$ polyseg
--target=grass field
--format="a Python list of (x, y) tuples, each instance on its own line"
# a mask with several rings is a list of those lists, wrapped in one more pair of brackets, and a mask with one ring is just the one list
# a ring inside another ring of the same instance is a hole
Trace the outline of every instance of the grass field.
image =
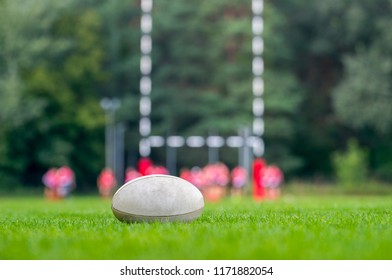
[(74, 197), (64, 201), (52, 202), (39, 198), (0, 198), (0, 259), (44, 259), (90, 259), (238, 259), (392, 259), (392, 196), (355, 197), (351, 196), (285, 196), (280, 201), (256, 203), (249, 199), (229, 199), (217, 204), (207, 204), (201, 217), (192, 223), (184, 224), (180, 223), (124, 224), (115, 219), (110, 208), (110, 201), (104, 201), (95, 197)]

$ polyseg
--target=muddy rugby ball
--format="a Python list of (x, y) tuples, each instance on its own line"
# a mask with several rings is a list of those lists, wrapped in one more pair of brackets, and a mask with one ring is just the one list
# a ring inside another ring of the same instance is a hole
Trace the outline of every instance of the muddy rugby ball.
[(204, 200), (200, 191), (191, 183), (181, 178), (168, 175), (150, 175), (137, 178), (123, 185), (114, 195), (112, 201), (112, 210), (117, 219), (123, 222), (152, 222), (156, 221), (165, 222), (177, 221), (188, 222), (198, 218), (201, 214), (204, 208)]

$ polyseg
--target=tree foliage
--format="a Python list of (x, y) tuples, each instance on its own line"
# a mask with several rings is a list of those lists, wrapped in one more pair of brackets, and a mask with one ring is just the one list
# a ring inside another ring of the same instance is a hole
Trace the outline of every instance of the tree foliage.
[(392, 52), (391, 48), (392, 40), (392, 32), (390, 28), (392, 22), (388, 15), (377, 17), (373, 24), (376, 35), (373, 40), (367, 44), (357, 45), (355, 51), (346, 56), (343, 60), (344, 68), (344, 73), (342, 81), (334, 92), (333, 98), (337, 116), (348, 125), (357, 128), (371, 127), (381, 134), (390, 133), (392, 129), (392, 112), (390, 104), (392, 104), (392, 84), (391, 80), (392, 74)]

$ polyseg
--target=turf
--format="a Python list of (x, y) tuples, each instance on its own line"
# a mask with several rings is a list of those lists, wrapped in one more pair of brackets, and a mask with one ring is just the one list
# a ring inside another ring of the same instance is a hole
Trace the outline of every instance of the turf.
[(90, 260), (105, 259), (241, 259), (392, 259), (392, 196), (379, 197), (354, 197), (334, 196), (320, 197), (316, 196), (306, 197), (285, 196), (280, 201), (256, 203), (249, 199), (228, 199), (218, 204), (207, 204), (201, 218), (191, 223), (154, 223), (124, 224), (115, 219), (110, 209), (110, 202), (93, 197), (75, 197), (64, 201), (54, 202), (46, 201), (41, 198), (0, 198), (0, 260), (39, 259), (43, 260), (58, 259), (86, 259)]

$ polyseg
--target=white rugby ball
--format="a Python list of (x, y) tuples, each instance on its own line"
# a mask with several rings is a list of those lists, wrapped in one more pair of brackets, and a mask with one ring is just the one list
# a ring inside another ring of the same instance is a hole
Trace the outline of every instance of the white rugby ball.
[(181, 221), (185, 222), (194, 220), (200, 216), (204, 208), (204, 199), (200, 191), (191, 183), (181, 178), (168, 175), (149, 175), (137, 178), (123, 185), (114, 195), (112, 201), (112, 210), (115, 216), (122, 222), (148, 222), (159, 221), (163, 222), (170, 221)]

